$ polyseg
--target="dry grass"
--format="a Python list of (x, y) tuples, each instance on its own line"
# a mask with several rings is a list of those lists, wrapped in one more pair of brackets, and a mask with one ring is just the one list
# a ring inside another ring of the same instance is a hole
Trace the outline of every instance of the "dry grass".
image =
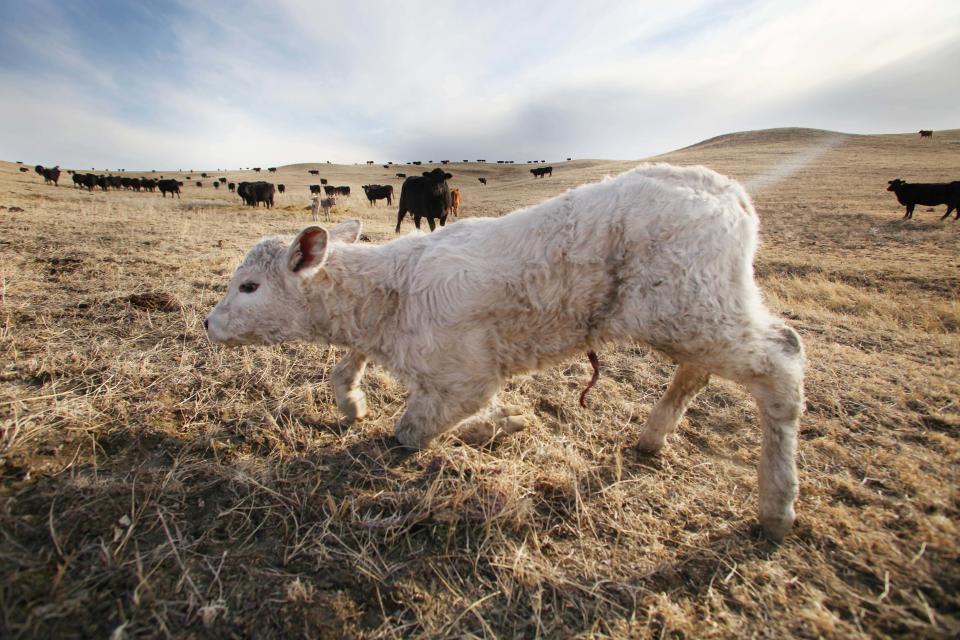
[[(373, 418), (348, 430), (339, 422), (326, 381), (337, 350), (312, 344), (223, 350), (206, 343), (201, 324), (243, 251), (262, 234), (294, 231), (306, 223), (306, 167), (283, 168), (275, 178), (291, 189), (274, 211), (241, 209), (229, 194), (189, 187), (182, 202), (147, 194), (89, 194), (45, 185), (6, 162), (0, 168), (0, 304), (0, 633), (5, 637), (675, 637), (953, 637), (960, 632), (958, 513), (960, 358), (960, 224), (920, 209), (910, 222), (884, 188), (891, 177), (936, 180), (960, 176), (960, 132), (937, 133), (931, 143), (908, 136), (844, 136), (800, 130), (740, 133), (664, 156), (675, 162), (705, 164), (748, 181), (766, 173), (787, 176), (755, 193), (765, 238), (756, 269), (770, 301), (804, 335), (810, 360), (800, 452), (801, 490), (796, 531), (779, 547), (762, 539), (755, 521), (758, 433), (754, 406), (741, 388), (719, 380), (709, 385), (661, 456), (643, 457), (631, 448), (653, 403), (667, 384), (673, 365), (641, 346), (625, 345), (602, 352), (603, 374), (584, 411), (575, 402), (590, 369), (584, 359), (513, 380), (505, 395), (538, 417), (535, 426), (494, 448), (472, 449), (445, 443), (412, 455), (397, 449), (390, 430), (403, 405), (403, 390), (385, 371), (373, 367), (365, 381)], [(524, 166), (452, 165), (467, 215), (501, 213), (633, 164), (582, 161), (555, 164), (554, 177), (533, 181)], [(395, 209), (370, 208), (355, 195), (335, 217), (361, 216), (373, 241), (390, 239)], [(323, 177), (356, 188), (411, 168), (320, 166)]]

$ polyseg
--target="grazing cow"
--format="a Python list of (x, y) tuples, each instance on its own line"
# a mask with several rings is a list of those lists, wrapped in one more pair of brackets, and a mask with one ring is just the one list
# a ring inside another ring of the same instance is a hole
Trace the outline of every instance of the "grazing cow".
[(281, 194), (285, 193), (285, 185), (283, 184), (278, 184), (277, 187), (277, 192)]
[(208, 174), (206, 173), (201, 173), (201, 177), (203, 178), (207, 178), (208, 176)]
[(418, 166), (422, 164), (422, 162), (420, 161), (415, 161), (411, 164), (415, 165), (419, 165)]
[(403, 179), (407, 177), (408, 176), (404, 173), (396, 173), (395, 176), (399, 179)]
[(151, 192), (155, 192), (158, 186), (158, 180), (153, 179), (142, 178), (141, 181), (141, 186), (143, 190)]
[(215, 189), (218, 189), (220, 185), (221, 184), (217, 181), (213, 181), (212, 184)]
[(900, 204), (905, 205), (906, 209), (904, 219), (911, 219), (916, 205), (934, 206), (943, 204), (947, 206), (946, 213), (939, 219), (944, 220), (956, 209), (955, 219), (960, 219), (960, 180), (949, 183), (908, 183), (898, 178), (888, 182), (888, 191), (894, 192)]
[(171, 179), (158, 180), (157, 186), (165, 199), (166, 194), (170, 192), (171, 197), (175, 194), (179, 200), (180, 196), (180, 185), (178, 181)]
[(27, 167), (19, 167), (19, 172), (23, 173), (28, 172), (31, 170)]
[(253, 170), (254, 172), (258, 172), (258, 174), (261, 170), (261, 168), (259, 167), (254, 167)]
[(274, 173), (278, 170), (277, 169), (276, 167), (270, 167), (269, 169), (268, 167), (268, 172), (273, 173)]
[(228, 191), (231, 192), (235, 192), (236, 190), (236, 183), (231, 182), (229, 183), (228, 184)]
[(338, 195), (349, 196), (351, 195), (351, 188), (348, 186), (334, 186), (334, 193)]
[(311, 194), (317, 194), (321, 193), (321, 189), (322, 189), (321, 185), (309, 185), (309, 189)]
[(221, 177), (217, 180), (222, 184), (228, 183), (227, 182), (227, 178), (225, 177)]
[(392, 206), (393, 196), (394, 191), (392, 185), (363, 185), (362, 187), (368, 200), (370, 205), (375, 205), (377, 200), (386, 198), (388, 206)]
[(262, 201), (269, 210), (274, 204), (275, 186), (271, 183), (261, 181), (256, 182), (241, 182), (238, 186), (237, 192), (248, 206), (257, 207)]
[(324, 216), (324, 220), (328, 222), (330, 221), (330, 211), (332, 207), (336, 205), (336, 201), (335, 197), (330, 197), (324, 198), (318, 195), (314, 195), (311, 199), (312, 218), (314, 222), (318, 221), (319, 212), (322, 208)]
[(921, 138), (932, 138), (933, 134), (933, 130), (921, 130), (920, 129), (919, 134)]
[(552, 165), (547, 167), (539, 167), (530, 169), (531, 174), (533, 174), (534, 178), (543, 177), (544, 175), (548, 175), (552, 176)]
[(495, 398), (511, 376), (554, 365), (609, 343), (635, 341), (647, 344), (680, 364), (665, 394), (651, 409), (637, 447), (646, 452), (659, 452), (697, 394), (714, 374), (743, 384), (757, 403), (763, 441), (759, 455), (759, 518), (767, 537), (781, 541), (795, 521), (797, 429), (803, 406), (804, 349), (799, 335), (766, 307), (752, 273), (760, 223), (748, 194), (737, 182), (705, 168), (644, 165), (612, 179), (580, 187), (545, 202), (499, 218), (468, 219), (432, 235), (412, 234), (381, 245), (359, 245), (360, 221), (346, 221), (328, 231), (312, 225), (292, 239), (272, 236), (254, 245), (236, 271), (223, 298), (203, 322), (211, 342), (231, 345), (268, 344), (299, 340), (337, 345), (349, 349), (331, 374), (334, 400), (350, 422), (367, 414), (366, 396), (359, 386), (368, 358), (384, 367), (409, 389), (405, 410), (395, 425), (395, 436), (401, 445), (418, 450), (451, 429), (466, 442), (483, 442), (522, 429), (528, 421), (519, 408), (500, 405)]
[(458, 211), (462, 201), (461, 197), (461, 193), (459, 188), (451, 189), (451, 211), (452, 215), (456, 216), (458, 215)]
[(201, 181), (197, 181), (195, 184), (196, 187), (201, 188), (202, 188), (203, 184), (203, 182)]
[(449, 164), (450, 161), (448, 160), (440, 160), (441, 164), (444, 165)]
[(416, 228), (420, 230), (420, 221), (422, 217), (426, 217), (431, 231), (435, 229), (435, 220), (439, 220), (441, 228), (445, 225), (447, 214), (450, 209), (451, 201), (450, 191), (446, 181), (453, 177), (441, 169), (437, 168), (429, 172), (425, 171), (421, 176), (412, 176), (406, 179), (403, 183), (400, 196), (396, 232), (399, 233), (404, 216), (409, 211), (413, 217)]
[(571, 157), (567, 157), (566, 159), (567, 161), (571, 161)]
[(481, 184), (486, 185), (487, 183), (487, 179), (482, 177), (478, 178), (478, 180)]
[(336, 192), (336, 187), (335, 187), (331, 185), (322, 185), (323, 192), (327, 195), (330, 196), (335, 194)]
[(319, 174), (319, 170), (308, 170), (308, 173), (311, 175), (317, 175)]

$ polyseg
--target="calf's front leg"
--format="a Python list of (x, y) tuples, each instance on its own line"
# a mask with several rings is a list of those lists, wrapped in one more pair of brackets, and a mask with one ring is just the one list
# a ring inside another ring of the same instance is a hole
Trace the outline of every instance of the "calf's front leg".
[(343, 413), (349, 423), (363, 419), (367, 413), (366, 396), (358, 386), (365, 370), (366, 364), (366, 356), (359, 351), (351, 350), (335, 366), (332, 373), (332, 383), (336, 405)]
[(402, 445), (414, 449), (420, 449), (426, 446), (438, 435), (449, 430), (485, 407), (493, 397), (499, 387), (499, 380), (491, 379), (442, 387), (422, 385), (412, 390), (407, 402), (407, 409), (396, 424), (395, 431), (396, 438)]

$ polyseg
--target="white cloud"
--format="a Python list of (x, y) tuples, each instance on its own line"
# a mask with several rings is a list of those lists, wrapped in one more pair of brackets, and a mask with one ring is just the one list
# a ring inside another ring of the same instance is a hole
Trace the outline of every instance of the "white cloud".
[[(643, 157), (734, 129), (810, 124), (839, 130), (851, 124), (843, 103), (857, 104), (859, 130), (913, 130), (916, 122), (942, 121), (942, 108), (921, 101), (892, 113), (880, 102), (861, 101), (849, 86), (876, 95), (877, 79), (892, 68), (910, 71), (921, 61), (937, 70), (949, 62), (941, 53), (960, 43), (960, 3), (918, 0), (911, 5), (910, 18), (924, 17), (908, 29), (902, 14), (864, 1), (760, 2), (681, 0), (666, 5), (651, 2), (457, 3), (419, 2), (316, 3), (306, 0), (284, 0), (274, 5), (182, 3), (170, 26), (174, 35), (163, 64), (139, 60), (133, 50), (116, 65), (147, 65), (135, 86), (117, 82), (109, 67), (87, 64), (68, 23), (42, 18), (18, 35), (18, 44), (35, 56), (43, 74), (0, 65), (5, 87), (18, 87), (0, 98), (0, 111), (31, 123), (32, 136), (25, 136), (19, 124), (0, 124), (0, 145), (19, 157), (41, 147), (58, 157), (95, 156), (89, 161), (116, 164), (113, 157), (151, 158), (150, 164), (241, 165), (323, 160), (474, 158)], [(52, 100), (68, 106), (70, 112), (113, 132), (77, 129)], [(938, 88), (946, 105), (958, 103), (960, 88), (948, 82)]]

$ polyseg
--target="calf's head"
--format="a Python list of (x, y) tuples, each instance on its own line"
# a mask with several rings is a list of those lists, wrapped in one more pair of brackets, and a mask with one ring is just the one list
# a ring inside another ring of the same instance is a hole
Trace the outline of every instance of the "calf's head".
[(294, 340), (308, 340), (316, 335), (316, 322), (322, 322), (321, 311), (316, 308), (319, 301), (311, 296), (314, 282), (321, 274), (336, 243), (355, 243), (359, 237), (362, 223), (354, 220), (341, 223), (329, 231), (317, 226), (306, 227), (296, 238), (270, 237), (262, 239), (249, 251), (231, 279), (225, 296), (210, 313), (204, 323), (209, 338), (212, 342), (230, 345), (271, 344)]
[(887, 182), (889, 186), (886, 190), (895, 192), (898, 188), (905, 184), (905, 181), (898, 178)]

